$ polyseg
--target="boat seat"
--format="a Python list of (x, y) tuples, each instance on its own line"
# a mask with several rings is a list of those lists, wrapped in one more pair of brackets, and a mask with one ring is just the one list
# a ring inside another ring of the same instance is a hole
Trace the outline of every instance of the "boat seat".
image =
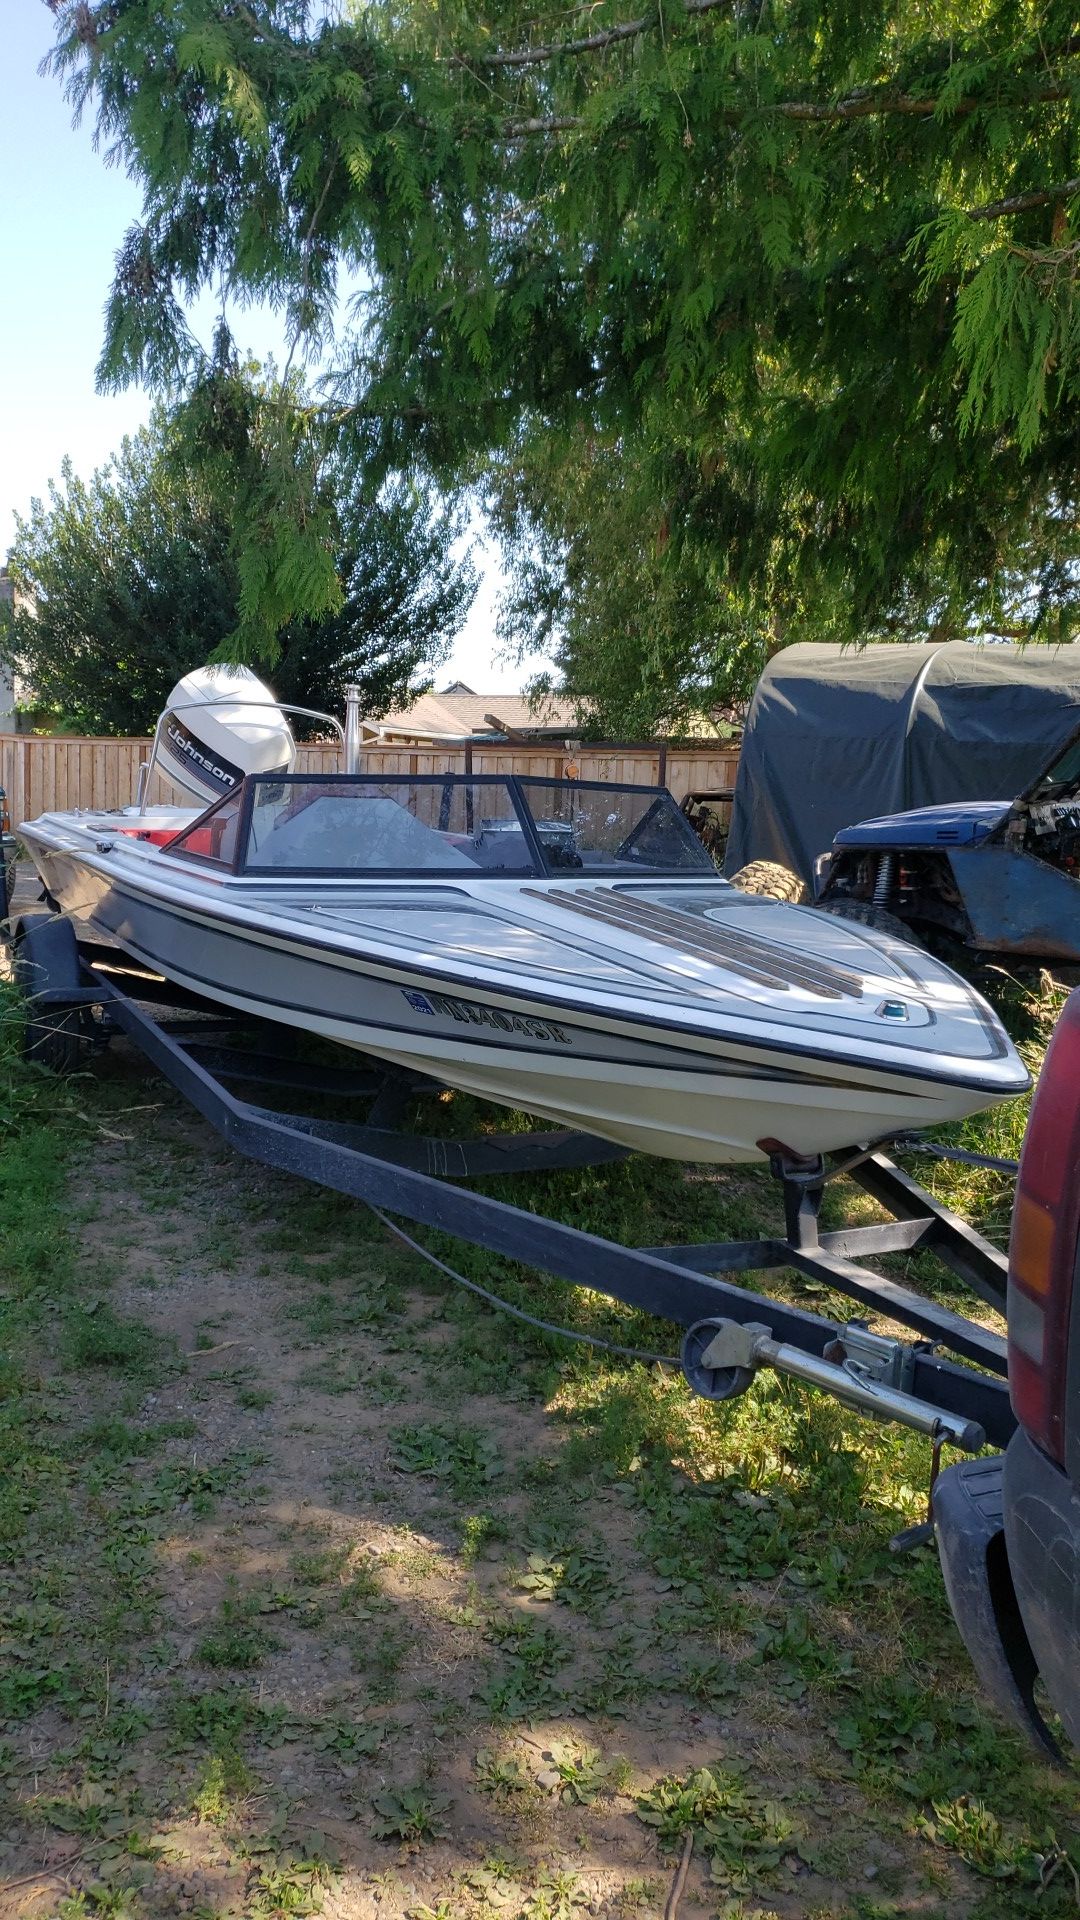
[(493, 833), (481, 832), (477, 837), (467, 842), (469, 861), (482, 869), (516, 869), (529, 870), (533, 864), (523, 831), (518, 829)]

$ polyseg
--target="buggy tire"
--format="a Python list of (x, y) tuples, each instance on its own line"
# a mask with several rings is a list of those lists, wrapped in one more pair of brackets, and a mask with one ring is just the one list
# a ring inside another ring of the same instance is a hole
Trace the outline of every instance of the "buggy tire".
[(22, 1048), (24, 1058), (62, 1076), (76, 1072), (80, 1059), (81, 1015), (79, 1009), (35, 1010), (34, 995), (46, 988), (80, 986), (78, 948), (71, 922), (51, 915), (40, 915), (20, 920), (15, 931), (13, 976), (26, 1001), (26, 1018)]
[(908, 945), (923, 948), (923, 943), (909, 926), (889, 911), (867, 902), (854, 900), (822, 901), (816, 910), (849, 920), (873, 930), (881, 932)]
[(744, 866), (730, 877), (730, 884), (743, 892), (791, 904), (802, 904), (807, 901), (808, 891), (801, 877), (780, 863), (765, 861), (754, 861)]

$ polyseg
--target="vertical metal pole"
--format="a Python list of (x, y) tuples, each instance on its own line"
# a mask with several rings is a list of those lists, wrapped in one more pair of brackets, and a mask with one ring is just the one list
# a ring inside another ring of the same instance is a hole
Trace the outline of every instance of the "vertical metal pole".
[(139, 764), (136, 798), (136, 810), (141, 815), (145, 810), (145, 805), (150, 773), (150, 760), (144, 760)]
[(360, 707), (362, 691), (357, 684), (350, 684), (345, 688), (346, 702), (345, 735), (345, 773), (350, 774), (358, 773), (360, 769), (360, 728), (361, 716)]

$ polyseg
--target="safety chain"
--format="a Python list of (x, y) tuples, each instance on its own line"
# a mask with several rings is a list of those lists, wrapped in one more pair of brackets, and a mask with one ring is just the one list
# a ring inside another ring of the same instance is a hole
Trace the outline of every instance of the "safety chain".
[(913, 1136), (898, 1135), (893, 1137), (892, 1144), (895, 1149), (907, 1153), (920, 1154), (947, 1161), (1013, 1174), (1019, 1171), (1019, 1161), (976, 1153), (956, 1147), (949, 1147)]

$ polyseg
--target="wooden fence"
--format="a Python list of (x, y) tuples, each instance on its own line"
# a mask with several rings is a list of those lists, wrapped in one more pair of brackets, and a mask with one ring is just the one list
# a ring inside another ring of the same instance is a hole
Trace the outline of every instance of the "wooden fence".
[[(361, 764), (368, 775), (393, 772), (415, 774), (467, 771), (561, 779), (569, 776), (618, 784), (665, 784), (680, 801), (688, 792), (721, 791), (734, 786), (738, 762), (738, 747), (707, 744), (630, 746), (597, 744), (579, 745), (573, 752), (547, 744), (527, 746), (506, 744), (465, 748), (407, 745), (366, 747)], [(41, 737), (0, 733), (0, 785), (6, 790), (13, 825), (48, 811), (113, 809), (131, 804), (136, 794), (140, 764), (150, 756), (149, 739)], [(337, 745), (299, 747), (297, 771), (337, 771), (340, 765)], [(151, 803), (179, 801), (177, 791), (156, 773), (148, 797)]]

